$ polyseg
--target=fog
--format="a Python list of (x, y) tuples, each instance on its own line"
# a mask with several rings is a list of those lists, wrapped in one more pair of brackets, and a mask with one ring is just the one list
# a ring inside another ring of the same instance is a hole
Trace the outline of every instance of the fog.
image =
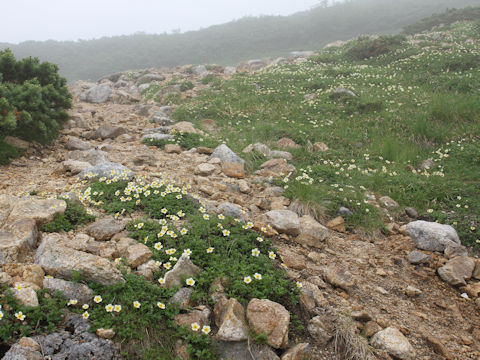
[(71, 40), (100, 38), (104, 36), (125, 35), (141, 32), (156, 34), (167, 32), (195, 30), (248, 16), (269, 15), (287, 15), (300, 11), (307, 10), (321, 1), (317, 0), (164, 0), (22, 0), (8, 1), (4, 0), (2, 4), (2, 20), (0, 24), (0, 42), (17, 43), (28, 40)]

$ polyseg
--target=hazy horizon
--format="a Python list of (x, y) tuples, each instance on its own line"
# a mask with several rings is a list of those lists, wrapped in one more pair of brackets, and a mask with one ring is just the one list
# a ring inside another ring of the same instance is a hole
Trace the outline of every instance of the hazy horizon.
[[(175, 30), (183, 32), (199, 29), (239, 19), (246, 16), (275, 15), (288, 15), (301, 11), (305, 11), (318, 4), (321, 0), (299, 0), (295, 1), (287, 0), (232, 0), (228, 2), (220, 0), (179, 0), (167, 3), (163, 1), (153, 0), (138, 0), (133, 3), (128, 0), (85, 0), (81, 1), (47, 0), (40, 2), (36, 0), (18, 0), (2, 4), (2, 12), (11, 16), (5, 16), (0, 23), (0, 42), (17, 44), (26, 41), (44, 41), (49, 40), (66, 41), (87, 40), (110, 36), (129, 35), (140, 32), (151, 34), (169, 33)], [(21, 13), (21, 18), (11, 15)], [(20, 19), (22, 27), (18, 27)]]

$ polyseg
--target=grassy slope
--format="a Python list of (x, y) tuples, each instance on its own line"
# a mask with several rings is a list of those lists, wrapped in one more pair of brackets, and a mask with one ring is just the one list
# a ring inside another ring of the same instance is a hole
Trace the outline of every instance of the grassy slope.
[[(304, 146), (309, 142), (324, 142), (332, 149), (326, 153), (311, 153), (304, 148), (292, 151), (300, 179), (287, 183), (289, 195), (313, 204), (321, 204), (333, 216), (342, 204), (355, 212), (348, 220), (350, 225), (370, 228), (381, 226), (375, 207), (368, 203), (365, 189), (379, 195), (389, 195), (401, 205), (401, 212), (405, 206), (414, 206), (427, 219), (453, 224), (466, 244), (479, 243), (480, 209), (478, 182), (480, 178), (480, 116), (479, 28), (470, 22), (452, 27), (437, 40), (432, 33), (416, 37), (416, 45), (405, 43), (389, 53), (366, 60), (350, 60), (355, 52), (350, 50), (357, 42), (326, 51), (306, 63), (272, 67), (255, 75), (239, 74), (216, 89), (182, 105), (173, 115), (178, 120), (200, 121), (204, 118), (213, 118), (221, 128), (220, 135), (237, 153), (250, 143), (263, 142), (275, 147), (275, 141), (286, 135)], [(358, 98), (337, 98), (330, 96), (336, 87), (346, 87), (358, 93)], [(427, 157), (435, 160), (436, 168), (422, 173), (411, 173), (410, 166), (417, 168)], [(305, 100), (303, 95), (316, 93), (315, 100)]]
[(399, 31), (403, 27), (433, 13), (442, 11), (449, 7), (464, 7), (468, 5), (478, 5), (478, 0), (401, 0), (387, 2), (383, 0), (357, 0), (324, 9), (318, 8), (285, 17), (276, 16), (268, 16), (257, 18), (247, 18), (197, 31), (171, 35), (142, 35), (120, 36), (89, 41), (69, 42), (59, 42), (53, 41), (39, 42), (29, 41), (18, 45), (0, 44), (0, 48), (10, 46), (17, 57), (36, 56), (60, 65), (62, 75), (70, 81), (81, 79), (96, 79), (103, 75), (129, 69), (204, 63), (233, 64), (244, 60), (266, 56), (277, 56), (284, 55), (293, 50), (313, 50), (322, 48), (325, 44), (337, 40), (347, 40), (359, 34), (390, 33)]

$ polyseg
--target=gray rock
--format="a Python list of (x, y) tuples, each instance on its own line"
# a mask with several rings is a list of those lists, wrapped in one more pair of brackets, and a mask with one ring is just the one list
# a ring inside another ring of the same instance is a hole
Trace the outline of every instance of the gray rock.
[(272, 158), (281, 158), (287, 160), (291, 160), (293, 159), (293, 155), (289, 152), (285, 151), (272, 150), (271, 152), (270, 150), (269, 157)]
[(324, 346), (334, 337), (335, 332), (333, 319), (328, 317), (324, 315), (325, 316), (316, 316), (311, 319), (308, 324), (307, 329), (310, 334), (317, 344)]
[(66, 160), (73, 160), (85, 162), (95, 165), (108, 161), (107, 158), (107, 153), (103, 151), (94, 149), (93, 149), (83, 151), (77, 150), (69, 152), (66, 156)]
[[(35, 220), (36, 224), (40, 226), (52, 221), (56, 214), (63, 214), (66, 209), (66, 202), (62, 200), (52, 199), (46, 199), (28, 198), (30, 199), (22, 200), (18, 199), (11, 212), (8, 218), (8, 222), (11, 224), (17, 220), (30, 219)], [(30, 231), (30, 225), (28, 225), (28, 231)]]
[(63, 170), (66, 172), (69, 172), (74, 175), (78, 174), (87, 169), (92, 167), (92, 164), (88, 163), (89, 162), (79, 161), (70, 159), (63, 162), (62, 163)]
[(90, 225), (86, 228), (86, 233), (93, 237), (99, 241), (103, 241), (110, 240), (114, 235), (123, 231), (125, 227), (125, 223), (109, 218), (103, 218), (105, 219), (100, 219), (96, 221)]
[(268, 212), (264, 214), (264, 218), (266, 223), (271, 225), (274, 228), (281, 233), (284, 233), (292, 235), (299, 235), (300, 231), (300, 220), (297, 214), (289, 210), (274, 210)]
[(43, 355), (38, 351), (29, 347), (22, 346), (18, 343), (14, 344), (2, 358), (2, 360), (44, 360)]
[(157, 74), (153, 74), (152, 73), (141, 76), (137, 81), (136, 84), (138, 86), (156, 81), (160, 82), (165, 80), (165, 76)]
[(152, 140), (150, 141), (157, 140), (173, 140), (174, 138), (174, 136), (173, 135), (157, 133), (153, 133), (151, 134), (147, 134), (142, 137), (142, 142)]
[(381, 196), (378, 201), (382, 207), (386, 208), (387, 209), (394, 209), (398, 207), (399, 206), (397, 202), (392, 199), (388, 196)]
[(111, 87), (107, 84), (102, 84), (92, 87), (86, 94), (86, 101), (92, 103), (103, 103), (107, 101), (112, 91)]
[(371, 343), (374, 347), (379, 349), (386, 350), (388, 354), (396, 358), (403, 360), (412, 360), (416, 358), (416, 353), (414, 349), (405, 336), (397, 329), (392, 327), (389, 327), (376, 333), (371, 339)]
[(67, 280), (71, 278), (74, 271), (81, 271), (86, 280), (96, 282), (105, 285), (111, 285), (124, 280), (119, 270), (111, 263), (107, 260), (101, 257), (72, 249), (63, 245), (62, 241), (63, 236), (59, 234), (53, 233), (45, 237), (38, 248), (35, 257), (35, 263), (42, 267), (46, 274), (62, 278)]
[(256, 143), (252, 145), (253, 150), (254, 150), (261, 154), (265, 156), (269, 156), (271, 151), (268, 146), (262, 143)]
[(313, 55), (316, 53), (313, 51), (293, 51), (289, 54), (293, 57), (308, 57)]
[(354, 214), (353, 213), (350, 209), (342, 206), (338, 211), (338, 214), (343, 217), (348, 217)]
[(180, 289), (179, 289), (169, 301), (170, 304), (174, 304), (179, 306), (182, 309), (186, 308), (189, 306), (190, 302), (190, 298), (193, 293), (193, 288), (188, 288), (184, 287)]
[(455, 243), (460, 244), (459, 238), (454, 228), (449, 225), (445, 225), (432, 222), (427, 222), (419, 219), (418, 221), (410, 222), (407, 226), (406, 230), (409, 236), (411, 236), (417, 248), (429, 251), (438, 251), (443, 252), (448, 244), (452, 242)]
[(124, 179), (131, 180), (134, 176), (132, 171), (126, 167), (118, 163), (108, 162), (104, 162), (87, 169), (86, 169), (77, 176), (81, 179), (98, 179), (104, 177), (108, 179), (112, 179), (116, 177)]
[(227, 145), (223, 144), (215, 148), (215, 149), (211, 156), (213, 158), (218, 158), (223, 162), (232, 162), (245, 163), (245, 161), (232, 151)]
[(242, 211), (240, 207), (232, 203), (228, 202), (223, 202), (218, 206), (216, 211), (218, 214), (222, 214), (226, 216), (228, 216), (239, 219), (243, 221), (244, 221), (244, 217)]
[(203, 65), (199, 65), (193, 68), (193, 72), (197, 75), (201, 76), (206, 74), (208, 72), (205, 66)]
[(298, 235), (295, 241), (301, 244), (308, 245), (314, 247), (322, 247), (323, 243), (329, 234), (329, 230), (324, 226), (319, 223), (313, 218), (311, 216), (305, 215), (300, 218), (300, 235)]
[(415, 265), (429, 262), (431, 257), (427, 254), (425, 254), (419, 251), (415, 250), (408, 254), (407, 258), (410, 263)]
[(348, 89), (341, 87), (335, 89), (334, 94), (346, 95), (354, 97), (357, 97), (357, 95), (352, 91)]
[(93, 290), (86, 285), (79, 283), (75, 283), (61, 279), (50, 277), (45, 277), (43, 281), (43, 287), (53, 292), (58, 291), (62, 292), (66, 298), (71, 299), (77, 299), (79, 303), (88, 303), (92, 300), (94, 295)]
[(406, 215), (414, 219), (418, 218), (418, 213), (415, 208), (410, 207), (406, 207), (405, 210)]
[[(141, 116), (147, 117), (150, 113), (151, 105), (143, 104), (139, 104), (134, 107), (134, 109), (135, 113)], [(140, 91), (142, 91), (141, 89)]]
[(450, 243), (449, 245), (448, 243), (444, 251), (444, 255), (449, 259), (452, 259), (456, 257), (461, 256), (468, 257), (468, 251), (466, 247), (462, 245), (459, 245), (455, 243)]
[(158, 111), (154, 113), (150, 120), (151, 123), (160, 124), (158, 125), (165, 126), (174, 124), (174, 122), (166, 113), (161, 111)]
[(121, 360), (120, 352), (117, 346), (110, 340), (98, 338), (97, 336), (89, 332), (90, 326), (87, 320), (84, 320), (80, 315), (72, 314), (67, 317), (64, 327), (70, 331), (57, 332), (44, 336), (38, 336), (34, 339), (40, 344), (43, 354), (47, 357), (53, 360), (91, 360), (95, 359), (110, 360)]
[(29, 253), (36, 244), (38, 237), (38, 232), (36, 224), (33, 219), (23, 219), (11, 224), (4, 229), (0, 230), (0, 265), (11, 263), (17, 263), (24, 262), (28, 256)]
[(258, 360), (281, 360), (270, 347), (265, 345), (260, 345), (253, 343), (249, 345), (247, 341), (233, 342), (217, 341), (217, 348), (220, 360), (252, 360), (252, 358)]
[(114, 139), (119, 136), (126, 133), (127, 132), (125, 128), (116, 126), (107, 125), (103, 125), (98, 128), (97, 129), (95, 133), (94, 138), (100, 138), (104, 140), (107, 139)]
[(76, 137), (70, 136), (69, 136), (65, 145), (65, 148), (69, 150), (86, 150), (90, 149), (90, 144)]
[(475, 262), (473, 259), (466, 256), (458, 256), (448, 261), (445, 265), (441, 267), (437, 270), (439, 275), (441, 279), (453, 286), (466, 285), (466, 281), (472, 277), (475, 267)]
[(197, 276), (201, 273), (201, 269), (192, 262), (187, 255), (183, 254), (175, 265), (172, 270), (168, 271), (165, 275), (164, 280), (165, 278), (165, 286), (170, 288), (172, 287), (185, 285), (182, 278), (187, 277), (192, 277)]

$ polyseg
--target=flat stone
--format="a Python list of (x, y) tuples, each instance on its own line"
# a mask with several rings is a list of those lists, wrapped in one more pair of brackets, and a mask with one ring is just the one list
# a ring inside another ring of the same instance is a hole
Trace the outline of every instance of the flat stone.
[(24, 262), (32, 249), (37, 243), (38, 235), (37, 227), (34, 219), (21, 219), (8, 226), (4, 229), (0, 229), (0, 265), (4, 265), (10, 263)]
[(92, 166), (100, 164), (108, 161), (107, 158), (107, 153), (101, 150), (91, 149), (82, 151), (78, 150), (72, 151), (66, 154), (66, 160), (74, 160), (79, 161), (86, 162), (92, 165)]
[(74, 175), (78, 174), (87, 169), (91, 168), (92, 166), (89, 162), (79, 161), (70, 159), (63, 162), (62, 163), (63, 170), (66, 172), (70, 172)]
[(324, 315), (314, 316), (308, 323), (307, 329), (309, 333), (318, 345), (324, 346), (330, 342), (333, 337), (335, 333), (334, 318)]
[(209, 176), (213, 174), (216, 169), (216, 168), (214, 165), (206, 163), (202, 163), (197, 166), (194, 172), (197, 175), (205, 176)]
[(317, 248), (322, 246), (323, 242), (327, 238), (329, 234), (329, 230), (324, 226), (319, 223), (311, 216), (305, 215), (300, 218), (300, 233), (295, 240), (296, 242)]
[(247, 309), (247, 316), (250, 327), (256, 334), (264, 333), (267, 337), (267, 343), (274, 348), (286, 348), (288, 345), (288, 332), (290, 320), (290, 314), (283, 306), (275, 302), (265, 299), (252, 299), (249, 303)]
[(104, 241), (109, 240), (116, 234), (122, 232), (125, 228), (125, 223), (120, 221), (115, 220), (110, 218), (103, 218), (105, 219), (100, 219), (96, 221), (85, 229), (86, 233), (94, 238), (99, 241)]
[(90, 149), (90, 144), (76, 137), (72, 136), (67, 136), (67, 141), (65, 145), (65, 148), (69, 150), (86, 150)]
[(284, 159), (288, 161), (289, 161), (293, 159), (293, 155), (289, 152), (285, 151), (271, 150), (268, 156), (271, 158), (277, 158)]
[(235, 299), (230, 299), (222, 298), (215, 304), (214, 313), (215, 322), (219, 329), (216, 335), (217, 340), (224, 341), (240, 341), (247, 340), (248, 336), (248, 327), (245, 318), (245, 311), (242, 305)]
[(309, 359), (311, 351), (311, 348), (309, 343), (301, 343), (296, 345), (288, 350), (281, 356), (281, 360), (305, 360)]
[(142, 142), (146, 141), (161, 140), (174, 140), (174, 136), (169, 134), (153, 133), (149, 134), (147, 134), (142, 137)]
[(200, 133), (198, 129), (197, 130), (191, 122), (184, 121), (176, 123), (172, 126), (172, 130), (173, 130), (180, 133)]
[(421, 220), (410, 222), (407, 226), (406, 231), (411, 237), (417, 248), (429, 251), (436, 251), (443, 252), (448, 244), (451, 242), (460, 244), (459, 238), (454, 228), (448, 225), (439, 224), (434, 222), (428, 222)]
[(224, 161), (226, 162), (222, 162), (222, 171), (226, 176), (239, 179), (243, 179), (245, 176), (245, 168), (243, 163)]
[(64, 294), (67, 299), (77, 299), (79, 303), (88, 303), (92, 300), (94, 295), (93, 290), (88, 287), (87, 285), (73, 282), (51, 277), (45, 277), (43, 281), (43, 287), (51, 291), (52, 292), (59, 291)]
[(425, 254), (419, 251), (415, 250), (414, 250), (407, 255), (407, 258), (410, 263), (415, 265), (429, 262), (431, 258), (428, 254)]
[(192, 277), (197, 276), (201, 273), (201, 269), (192, 262), (187, 255), (183, 254), (172, 269), (165, 274), (165, 286), (169, 288), (184, 285), (182, 277)]
[(346, 232), (345, 224), (345, 220), (340, 216), (337, 217), (329, 221), (326, 225), (329, 229), (340, 232)]
[(295, 236), (300, 234), (300, 220), (297, 214), (289, 210), (274, 210), (268, 212), (264, 214), (264, 222), (269, 224), (279, 232)]
[(271, 176), (276, 178), (286, 176), (292, 173), (296, 173), (296, 167), (292, 165), (287, 163), (286, 159), (271, 159), (261, 164), (261, 168), (258, 172), (258, 174), (265, 177), (269, 177)]
[(383, 196), (378, 199), (378, 201), (382, 207), (386, 208), (391, 210), (396, 208), (399, 206), (397, 202), (392, 199), (388, 196)]
[(218, 214), (222, 214), (226, 216), (230, 216), (230, 217), (239, 219), (243, 221), (244, 221), (244, 217), (241, 209), (239, 206), (229, 202), (223, 202), (218, 206), (216, 211)]
[(464, 256), (458, 256), (448, 261), (445, 265), (441, 267), (437, 270), (439, 275), (441, 279), (453, 286), (466, 285), (465, 280), (471, 279), (475, 266), (475, 261), (471, 258)]
[(325, 272), (324, 276), (326, 281), (333, 286), (340, 288), (347, 291), (353, 286), (355, 282), (354, 279), (350, 273), (342, 269), (340, 269), (333, 267), (329, 267)]
[(112, 339), (115, 335), (116, 334), (114, 330), (112, 329), (108, 329), (100, 328), (96, 330), (96, 333), (99, 338), (108, 339)]
[(114, 139), (119, 136), (128, 132), (125, 128), (116, 126), (108, 125), (101, 125), (96, 131), (94, 137), (95, 138), (100, 138), (104, 140), (107, 139)]
[(84, 179), (97, 180), (103, 177), (107, 179), (119, 178), (122, 179), (131, 180), (133, 177), (133, 172), (129, 169), (121, 164), (117, 163), (109, 162), (104, 162), (84, 170), (78, 174), (79, 179)]
[(176, 144), (166, 144), (164, 147), (164, 152), (167, 153), (171, 153), (180, 154), (182, 151), (182, 149), (180, 145)]
[(203, 147), (197, 147), (197, 152), (200, 154), (204, 154), (209, 155), (213, 154), (214, 150), (213, 148)]
[(444, 251), (444, 255), (449, 259), (452, 259), (456, 257), (461, 256), (468, 257), (468, 251), (466, 247), (465, 246), (454, 243), (448, 243)]
[(378, 349), (386, 350), (388, 354), (396, 358), (403, 360), (413, 360), (416, 356), (416, 352), (407, 339), (397, 328), (389, 327), (385, 329), (376, 333), (371, 339), (371, 345)]
[(276, 144), (277, 144), (278, 147), (283, 148), (300, 148), (300, 145), (296, 144), (292, 139), (284, 137), (284, 138), (279, 139)]
[(314, 152), (325, 152), (329, 150), (329, 148), (325, 143), (321, 142), (316, 142), (313, 144), (313, 148), (312, 148)]
[(111, 263), (107, 260), (101, 257), (72, 249), (62, 244), (63, 235), (52, 233), (45, 237), (38, 248), (35, 257), (35, 263), (40, 265), (47, 274), (67, 280), (71, 278), (74, 271), (81, 271), (83, 277), (88, 281), (92, 281), (104, 285), (112, 285), (118, 282), (123, 282), (124, 280), (119, 270)]
[(32, 219), (36, 221), (37, 226), (41, 226), (53, 220), (56, 214), (63, 214), (66, 209), (66, 203), (64, 200), (50, 199), (46, 199), (28, 198), (30, 199), (22, 200), (18, 199), (11, 212), (8, 218), (8, 222), (11, 223), (25, 219)]
[(127, 263), (131, 268), (135, 268), (140, 265), (146, 263), (153, 255), (148, 246), (138, 243), (128, 248), (126, 254)]

